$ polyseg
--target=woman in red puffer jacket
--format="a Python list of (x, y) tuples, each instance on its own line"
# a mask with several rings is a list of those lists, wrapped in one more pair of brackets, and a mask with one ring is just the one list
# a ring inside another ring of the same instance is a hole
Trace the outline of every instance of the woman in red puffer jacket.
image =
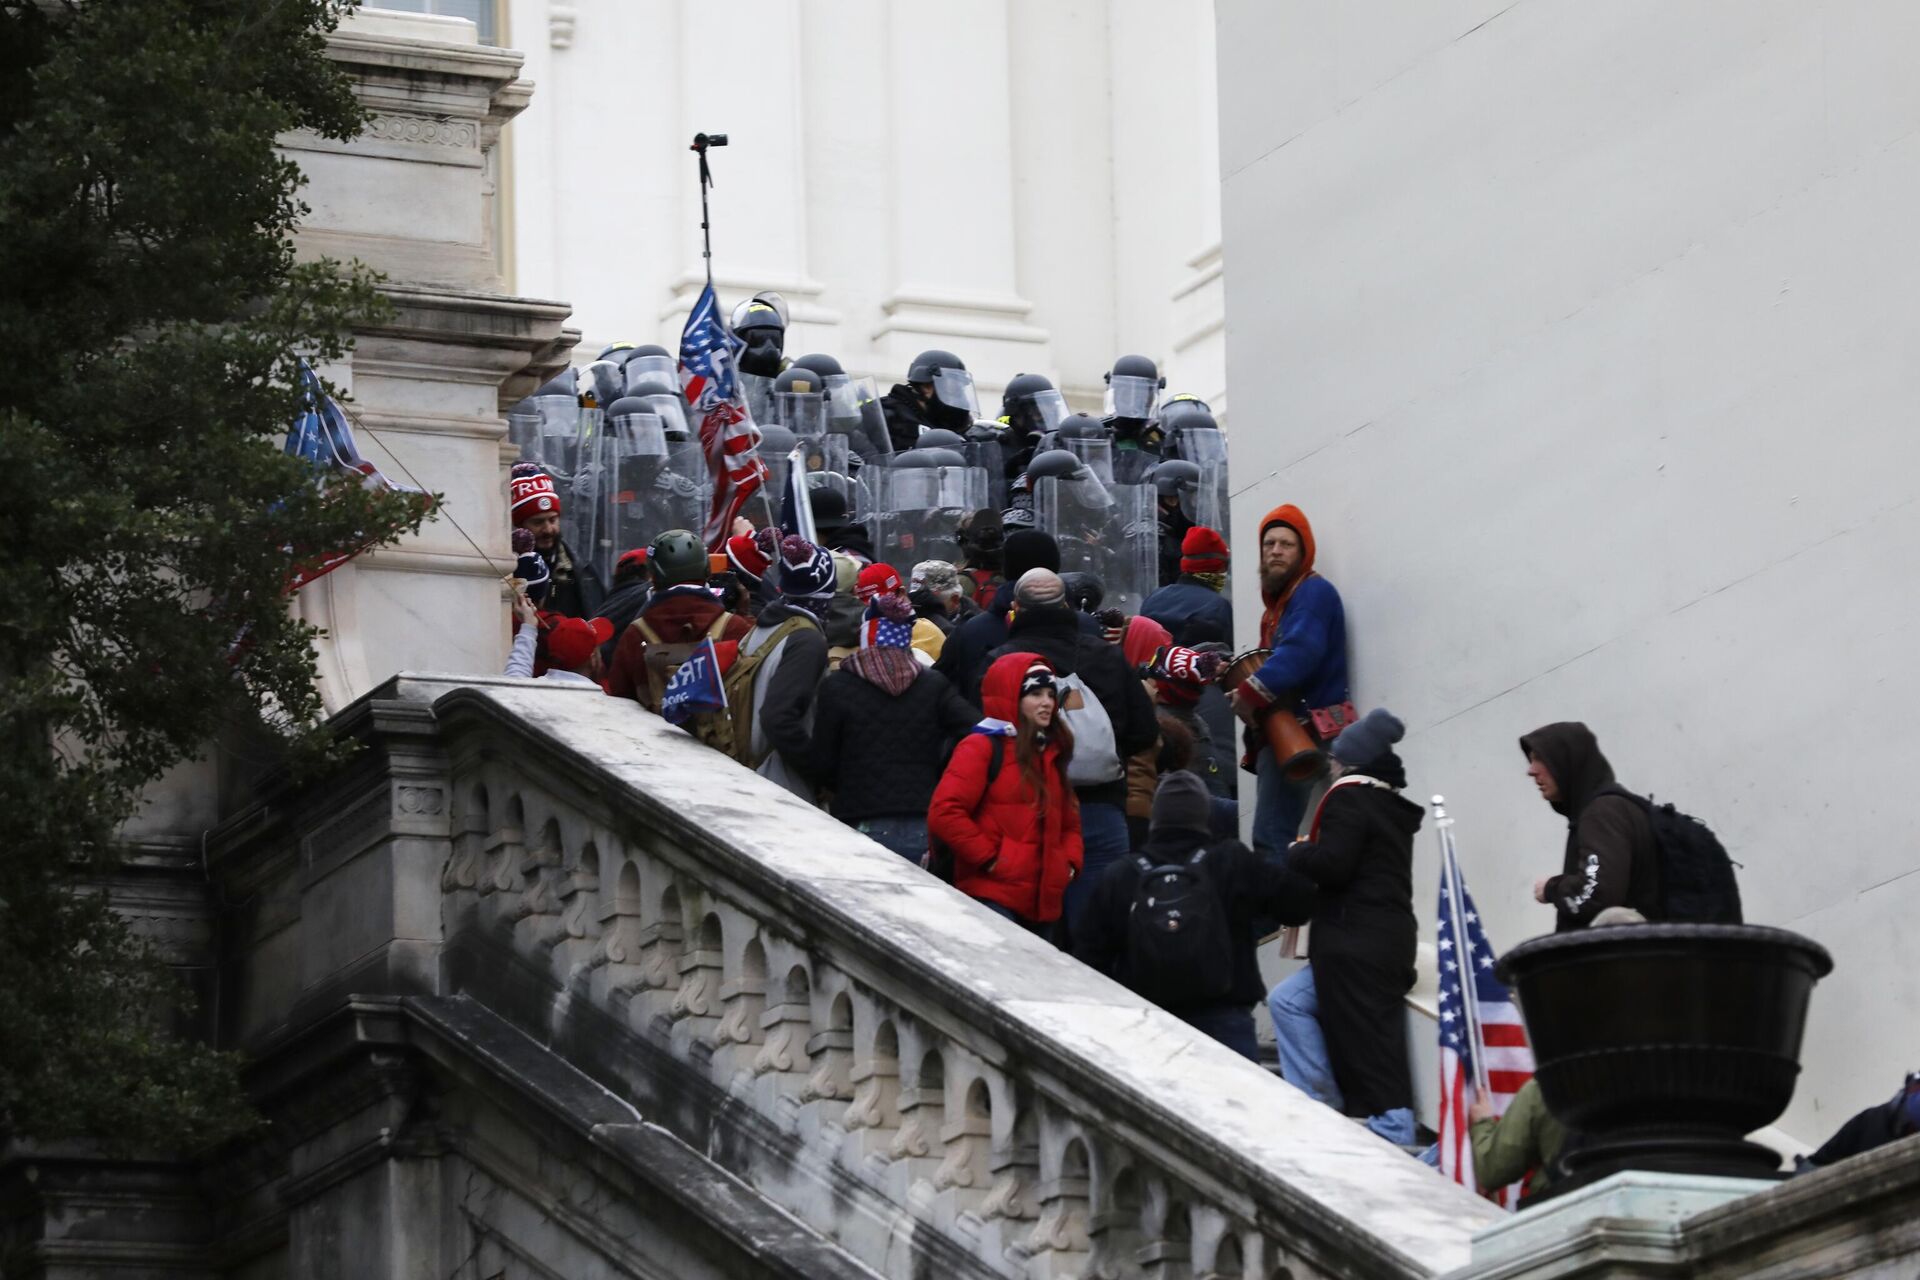
[(957, 746), (936, 789), (928, 814), (930, 833), (953, 849), (955, 886), (999, 913), (1033, 927), (1058, 920), (1066, 887), (1081, 870), (1083, 855), (1078, 804), (1066, 774), (1073, 740), (1064, 722), (1056, 719), (1057, 695), (1052, 668), (1036, 653), (1012, 653), (995, 660), (981, 684), (985, 718)]

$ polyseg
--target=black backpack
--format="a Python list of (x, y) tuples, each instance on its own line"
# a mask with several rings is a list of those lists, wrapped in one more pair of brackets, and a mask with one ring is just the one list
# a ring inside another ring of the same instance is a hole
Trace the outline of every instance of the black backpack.
[(1661, 887), (1662, 920), (1669, 922), (1736, 924), (1744, 922), (1734, 864), (1713, 831), (1700, 820), (1677, 809), (1672, 803), (1661, 804), (1613, 785), (1604, 791), (1629, 797), (1642, 805), (1649, 818), (1656, 844)]
[(1223, 902), (1205, 865), (1209, 851), (1203, 848), (1184, 863), (1157, 865), (1144, 856), (1136, 856), (1139, 874), (1127, 926), (1127, 969), (1131, 987), (1140, 995), (1163, 1008), (1192, 1007), (1224, 1003), (1231, 992), (1233, 975), (1232, 945)]
[[(952, 848), (943, 841), (929, 833), (929, 848), (926, 869), (939, 879), (949, 884), (954, 882), (955, 860)], [(985, 790), (990, 790), (1003, 766), (1006, 742), (1005, 736), (996, 734), (991, 737), (991, 752), (987, 772)]]

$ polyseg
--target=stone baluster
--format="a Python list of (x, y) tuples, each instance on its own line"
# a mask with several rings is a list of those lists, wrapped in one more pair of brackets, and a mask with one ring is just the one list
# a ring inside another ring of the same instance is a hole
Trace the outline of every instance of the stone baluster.
[(640, 934), (641, 983), (629, 1000), (628, 1023), (636, 1029), (665, 1037), (671, 1026), (670, 1010), (680, 978), (679, 967), (683, 949), (683, 926), (677, 890), (669, 885), (662, 895), (658, 915), (643, 927)]
[(912, 1083), (900, 1089), (896, 1099), (901, 1121), (886, 1150), (891, 1162), (888, 1172), (895, 1202), (902, 1204), (919, 1204), (931, 1198), (934, 1179), (946, 1154), (940, 1140), (945, 1114), (945, 1092), (943, 1062), (938, 1049), (924, 1051)]
[(1062, 1174), (1039, 1184), (1036, 1193), (1040, 1207), (1039, 1216), (1026, 1242), (1027, 1251), (1032, 1257), (1028, 1273), (1036, 1280), (1065, 1280), (1090, 1274), (1089, 1201), (1089, 1181), (1083, 1167), (1077, 1176)]
[(471, 910), (474, 903), (469, 896), (477, 893), (485, 868), (489, 830), (486, 789), (478, 786), (457, 806), (452, 816), (450, 836), (453, 851), (442, 874), (442, 892), (460, 897), (455, 909), (460, 912)]
[(718, 917), (709, 913), (702, 922), (698, 945), (679, 959), (680, 985), (670, 1003), (668, 1013), (676, 1052), (705, 1066), (711, 1059), (715, 1033), (720, 1021), (720, 989), (724, 976), (724, 941)]
[(799, 1095), (801, 1103), (845, 1101), (853, 1098), (853, 1088), (851, 1076), (853, 1037), (851, 1029), (835, 1027), (816, 1033), (807, 1041), (806, 1049), (814, 1067)]
[(719, 993), (723, 1014), (712, 1036), (713, 1077), (717, 1083), (730, 1087), (739, 1076), (751, 1080), (759, 1042), (763, 1034), (761, 1020), (766, 1004), (767, 964), (764, 948), (758, 938), (751, 938), (746, 943), (735, 971), (722, 983)]
[(885, 1163), (888, 1159), (895, 1132), (900, 1126), (898, 1040), (892, 1022), (880, 1023), (867, 1056), (855, 1060), (849, 1077), (856, 1093), (841, 1123), (849, 1133), (848, 1156), (855, 1161)]
[(622, 863), (611, 900), (605, 902), (599, 912), (599, 935), (589, 961), (589, 996), (594, 1003), (625, 1019), (631, 994), (642, 984), (644, 971), (642, 966), (643, 926), (640, 914), (640, 883), (636, 864), (630, 860)]
[(524, 820), (522, 806), (518, 796), (512, 796), (507, 804), (501, 821), (491, 829), (486, 838), (480, 877), (477, 886), (481, 920), (493, 928), (510, 932), (515, 898), (513, 891), (519, 884), (519, 867), (525, 852)]
[(1195, 1204), (1190, 1210), (1192, 1264), (1196, 1280), (1241, 1280), (1246, 1274), (1241, 1246), (1232, 1221), (1219, 1209), (1211, 1205)]
[(940, 1131), (945, 1153), (933, 1179), (937, 1205), (945, 1208), (947, 1220), (956, 1219), (962, 1214), (971, 1214), (977, 1219), (992, 1181), (988, 1163), (992, 1137), (992, 1116), (988, 1089), (985, 1080), (975, 1079), (967, 1088), (962, 1105), (950, 1115)]
[(565, 867), (556, 884), (556, 896), (561, 905), (561, 929), (555, 945), (553, 968), (556, 977), (569, 989), (586, 978), (598, 940), (599, 920), (599, 855), (595, 842), (587, 841), (569, 866)]
[(1135, 1254), (1144, 1280), (1192, 1280), (1192, 1235), (1190, 1215), (1184, 1203), (1174, 1198), (1172, 1189), (1160, 1178), (1150, 1180), (1146, 1204), (1144, 1242)]
[(1100, 1280), (1133, 1280), (1142, 1275), (1136, 1254), (1142, 1244), (1141, 1221), (1141, 1198), (1138, 1176), (1132, 1168), (1124, 1167), (1095, 1180), (1094, 1210), (1088, 1224), (1090, 1255), (1087, 1274)]
[(511, 923), (515, 948), (523, 954), (546, 955), (557, 941), (563, 928), (556, 888), (561, 877), (564, 848), (557, 822), (550, 820), (542, 830), (540, 838), (524, 853), (519, 864), (522, 886), (506, 916)]

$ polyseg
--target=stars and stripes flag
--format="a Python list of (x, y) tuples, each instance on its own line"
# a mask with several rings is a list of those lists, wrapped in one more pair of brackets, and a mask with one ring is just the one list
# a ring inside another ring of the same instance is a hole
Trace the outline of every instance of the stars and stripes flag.
[[(1441, 857), (1437, 946), (1439, 961), (1439, 1167), (1444, 1176), (1476, 1190), (1468, 1110), (1483, 1091), (1497, 1112), (1503, 1115), (1512, 1097), (1533, 1074), (1534, 1064), (1524, 1024), (1508, 990), (1495, 978), (1495, 956), (1460, 870), (1449, 818), (1436, 800)], [(1518, 1202), (1518, 1184), (1488, 1196), (1509, 1209)]]
[[(358, 451), (352, 429), (343, 408), (331, 397), (311, 367), (303, 360), (300, 364), (300, 377), (306, 405), (289, 429), (283, 452), (303, 459), (318, 473), (334, 470), (357, 476), (366, 487), (423, 494), (422, 490), (390, 480)], [(310, 554), (298, 554), (287, 589), (291, 592), (319, 578), (353, 558), (372, 544), (370, 539), (347, 548), (329, 549)]]
[(746, 405), (735, 360), (744, 343), (730, 331), (721, 315), (713, 285), (707, 284), (690, 313), (683, 331), (680, 353), (680, 381), (686, 400), (695, 416), (713, 487), (703, 536), (711, 551), (723, 551), (734, 520), (767, 480), (768, 470), (756, 451), (761, 438)]

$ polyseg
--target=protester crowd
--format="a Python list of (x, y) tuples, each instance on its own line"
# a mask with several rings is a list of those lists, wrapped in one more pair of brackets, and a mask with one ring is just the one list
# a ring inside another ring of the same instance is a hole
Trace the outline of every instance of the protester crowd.
[[(1403, 724), (1383, 707), (1360, 714), (1349, 689), (1345, 616), (1338, 589), (1316, 569), (1316, 532), (1299, 506), (1281, 504), (1244, 530), (1256, 539), (1262, 609), (1256, 636), (1234, 636), (1223, 444), (1211, 415), (1194, 397), (1163, 398), (1157, 372), (1138, 356), (1115, 361), (1105, 416), (1072, 415), (1047, 379), (1025, 374), (1009, 382), (998, 421), (980, 421), (970, 376), (951, 352), (925, 352), (885, 396), (849, 380), (830, 356), (786, 360), (770, 336), (785, 317), (759, 299), (734, 318), (770, 483), (713, 537), (702, 537), (698, 502), (683, 523), (646, 533), (645, 494), (677, 494), (675, 441), (688, 419), (652, 348), (621, 348), (523, 408), (511, 488), (517, 627), (507, 674), (600, 685), (609, 696), (631, 699), (1249, 1057), (1256, 1056), (1252, 1009), (1268, 1002), (1282, 1074), (1311, 1096), (1401, 1145), (1417, 1142), (1403, 1001), (1415, 982), (1414, 842), (1425, 811), (1404, 796)], [(1518, 739), (1527, 775), (1569, 826), (1560, 871), (1533, 886), (1561, 932), (1631, 919), (1739, 919), (1731, 868), (1705, 828), (1622, 787), (1586, 725), (1550, 723)], [(1550, 1165), (1566, 1139), (1529, 1085), (1499, 1119), (1483, 1104), (1473, 1114), (1472, 1145), (1487, 1188)], [(1267, 991), (1254, 952), (1266, 935), (1305, 926), (1307, 965)], [(1251, 848), (1240, 840), (1235, 766), (1256, 776)], [(1856, 1127), (1913, 1126), (1920, 1113), (1908, 1095)], [(569, 438), (566, 399), (575, 414), (612, 404)], [(568, 524), (574, 502), (597, 506), (591, 520)], [(568, 528), (603, 545), (571, 546)]]

